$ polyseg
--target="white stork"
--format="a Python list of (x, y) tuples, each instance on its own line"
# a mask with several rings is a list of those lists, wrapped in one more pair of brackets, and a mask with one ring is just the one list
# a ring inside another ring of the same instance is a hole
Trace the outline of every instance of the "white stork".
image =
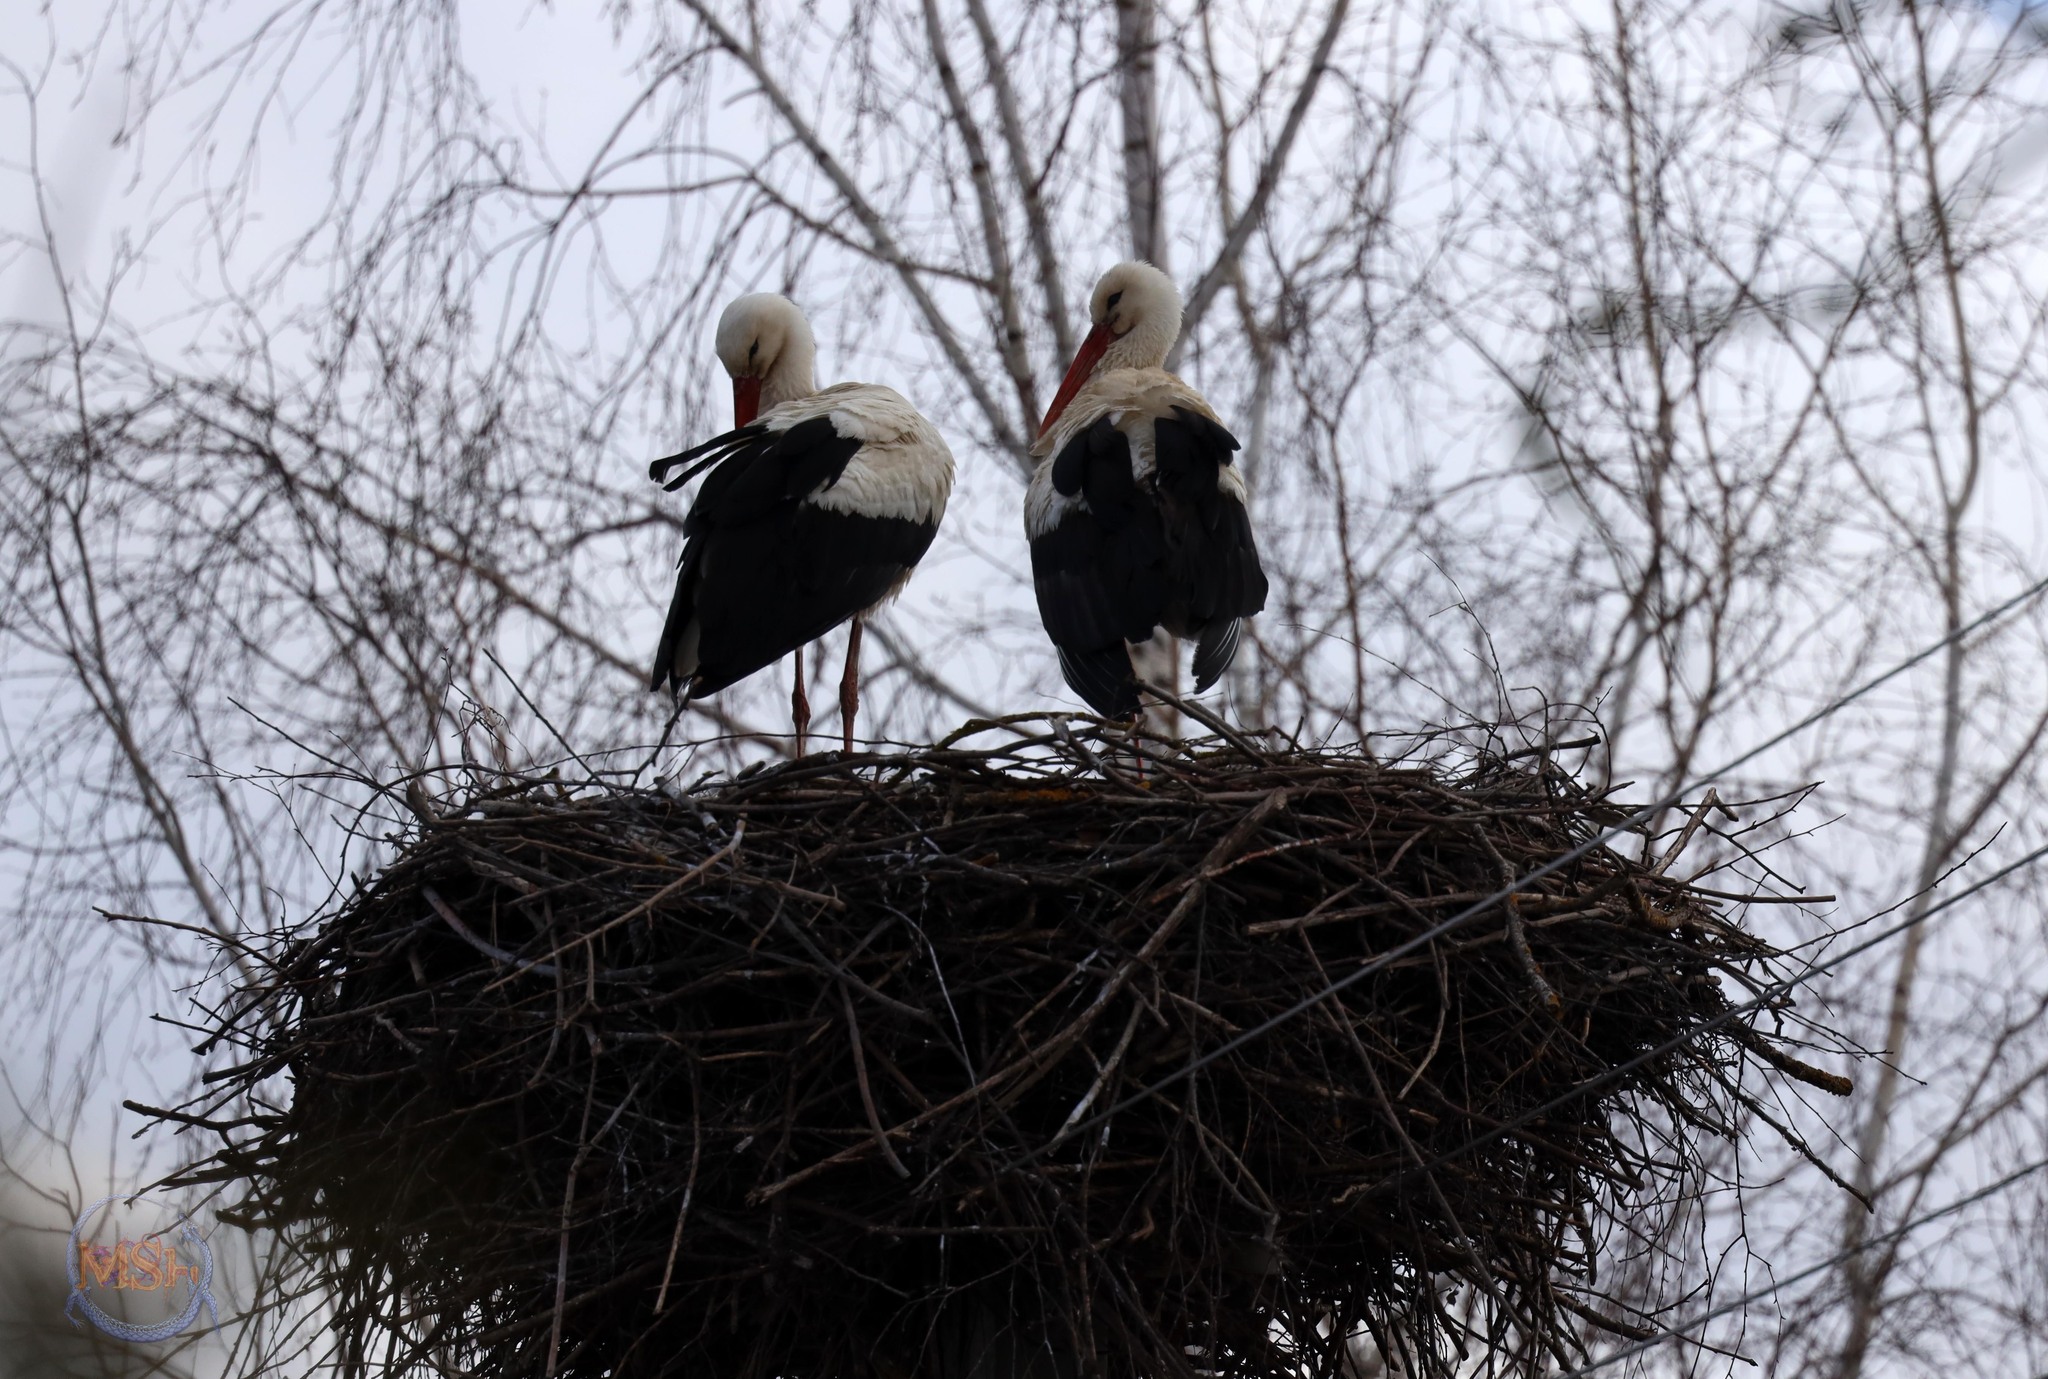
[(1128, 718), (1140, 712), (1139, 690), (1126, 643), (1145, 641), (1160, 627), (1196, 642), (1193, 664), (1197, 692), (1210, 688), (1235, 657), (1242, 619), (1262, 609), (1268, 591), (1245, 508), (1245, 489), (1231, 457), (1240, 446), (1198, 392), (1161, 367), (1180, 331), (1182, 302), (1172, 280), (1151, 264), (1125, 261), (1102, 275), (1090, 300), (1092, 326), (1052, 402), (1030, 453), (1041, 458), (1026, 492), (1025, 515), (1038, 605), (1068, 685), (1105, 718)]
[(650, 476), (672, 491), (713, 465), (684, 521), (685, 539), (676, 586), (654, 662), (652, 688), (673, 685), (689, 699), (716, 692), (792, 652), (796, 660), (792, 707), (799, 756), (811, 716), (805, 690), (801, 648), (845, 621), (853, 620), (840, 690), (844, 747), (850, 754), (858, 701), (858, 657), (863, 618), (900, 591), (933, 539), (950, 495), (954, 462), (939, 432), (900, 395), (885, 386), (845, 383), (818, 391), (813, 380), (815, 345), (808, 322), (792, 301), (764, 292), (740, 297), (723, 312), (716, 335), (717, 354), (733, 380), (735, 429), (650, 466)]

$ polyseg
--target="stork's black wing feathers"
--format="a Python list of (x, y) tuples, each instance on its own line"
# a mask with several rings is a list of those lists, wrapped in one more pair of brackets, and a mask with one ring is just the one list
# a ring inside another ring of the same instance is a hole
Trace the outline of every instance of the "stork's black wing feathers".
[(1091, 650), (1056, 646), (1061, 671), (1066, 683), (1101, 716), (1112, 719), (1124, 719), (1136, 716), (1141, 708), (1140, 692), (1127, 647), (1120, 640)]
[(1242, 502), (1220, 488), (1219, 474), (1239, 445), (1226, 429), (1200, 413), (1176, 406), (1173, 417), (1155, 421), (1155, 465), (1148, 484), (1135, 479), (1128, 437), (1106, 416), (1073, 438), (1054, 459), (1049, 477), (1057, 493), (1086, 500), (1032, 543), (1034, 582), (1042, 619), (1058, 650), (1066, 682), (1101, 714), (1114, 717), (1137, 712), (1138, 693), (1124, 642), (1145, 640), (1164, 622), (1197, 638), (1194, 670), (1198, 691), (1211, 686), (1236, 654), (1242, 618), (1262, 609), (1268, 589)]
[(863, 442), (857, 438), (840, 435), (829, 416), (819, 416), (779, 431), (768, 431), (757, 425), (741, 428), (677, 458), (700, 454), (718, 463), (700, 490), (686, 519), (685, 534), (691, 533), (691, 523), (727, 526), (761, 515), (778, 503), (793, 501), (835, 483)]
[(1189, 622), (1204, 623), (1218, 617), (1244, 617), (1262, 610), (1268, 589), (1243, 503), (1220, 485), (1220, 475), (1239, 443), (1217, 422), (1183, 407), (1174, 407), (1175, 418), (1155, 422), (1155, 476), (1169, 542), (1174, 549), (1176, 582), (1187, 596)]
[(1217, 421), (1177, 405), (1173, 417), (1155, 421), (1155, 472), (1167, 539), (1172, 551), (1173, 579), (1177, 594), (1186, 599), (1178, 620), (1197, 638), (1194, 672), (1197, 692), (1211, 687), (1234, 658), (1241, 633), (1241, 619), (1261, 611), (1269, 591), (1243, 502), (1221, 487), (1220, 474), (1240, 445)]
[(691, 684), (692, 694), (711, 694), (776, 661), (877, 602), (930, 545), (936, 526), (898, 518), (866, 517), (792, 502), (741, 529), (719, 529), (703, 536), (705, 551), (695, 610), (701, 631), (697, 669)]
[(1055, 458), (1050, 478), (1058, 493), (1085, 498), (1086, 507), (1069, 510), (1055, 527), (1031, 542), (1035, 592), (1045, 628), (1058, 649), (1065, 681), (1094, 709), (1106, 717), (1125, 717), (1138, 711), (1138, 689), (1124, 642), (1145, 640), (1160, 621), (1168, 596), (1165, 540), (1158, 507), (1134, 482), (1128, 438), (1105, 417), (1074, 438)]
[(1212, 686), (1233, 661), (1239, 645), (1243, 620), (1236, 617), (1214, 619), (1206, 624), (1198, 635), (1193, 664), (1196, 692), (1202, 692)]
[[(737, 446), (768, 434), (766, 426), (758, 422), (722, 434), (680, 453), (651, 462), (649, 466), (649, 477), (671, 491), (678, 489), (703, 470), (725, 458)], [(677, 467), (682, 467), (682, 472), (669, 476)]]
[[(804, 500), (836, 483), (863, 442), (839, 434), (828, 417), (818, 417), (780, 431), (746, 426), (675, 458), (680, 462), (704, 455), (718, 465), (706, 479), (684, 522), (686, 540), (674, 595), (654, 666), (653, 688), (687, 676), (692, 695), (710, 694), (768, 665), (880, 600), (930, 546), (937, 523), (828, 510)], [(677, 666), (677, 654), (695, 630), (694, 669)]]
[(667, 612), (655, 655), (649, 688), (658, 691), (673, 681), (680, 687), (686, 675), (677, 668), (677, 650), (688, 635), (695, 613), (695, 594), (699, 585), (703, 552), (701, 543), (687, 541), (679, 563), (676, 586)]
[(1124, 642), (1148, 637), (1164, 600), (1163, 545), (1156, 537), (1156, 513), (1144, 513), (1115, 532), (1092, 512), (1071, 511), (1057, 527), (1031, 543), (1034, 586), (1045, 629), (1058, 650), (1065, 681), (1101, 715), (1122, 718), (1138, 710), (1138, 688)]

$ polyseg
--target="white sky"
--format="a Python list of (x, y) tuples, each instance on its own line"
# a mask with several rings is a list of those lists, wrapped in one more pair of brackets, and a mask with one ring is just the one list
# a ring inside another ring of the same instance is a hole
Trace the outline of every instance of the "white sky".
[[(111, 62), (83, 66), (77, 59), (99, 29), (97, 7), (0, 0), (0, 33), (8, 36), (0, 69), (0, 311), (15, 320), (61, 325), (64, 311), (38, 243), (43, 214), (62, 253), (83, 330), (131, 331), (154, 352), (209, 352), (238, 338), (219, 313), (195, 309), (217, 293), (223, 274), (195, 189), (222, 177), (241, 151), (231, 126), (207, 147), (210, 162), (174, 161), (189, 133), (173, 118), (138, 145), (110, 146), (123, 114), (123, 76)], [(1070, 701), (1035, 636), (1013, 474), (975, 444), (973, 429), (935, 413), (961, 460), (959, 495), (944, 535), (894, 618), (907, 622), (941, 611), (1007, 627), (1016, 634), (958, 650), (957, 668), (970, 693), (998, 707)], [(461, 32), (470, 67), (500, 84), (480, 93), (506, 125), (531, 132), (566, 178), (611, 131), (634, 77), (624, 44), (580, 6), (472, 6)], [(327, 211), (332, 132), (348, 88), (342, 67), (275, 96), (281, 110), (266, 134), (228, 269), (237, 278), (271, 265)], [(1375, 440), (1447, 455), (1453, 477), (1508, 464), (1513, 438), (1489, 389), (1448, 367), (1425, 377), (1420, 396), (1370, 419)], [(859, 280), (826, 261), (808, 265), (804, 279), (821, 343), (820, 379), (930, 377), (934, 362), (891, 306), (878, 318), (863, 299), (836, 297), (833, 286)], [(1982, 536), (2008, 546), (2014, 567), (2048, 571), (2048, 502), (2030, 438), (2009, 434), (1987, 482)], [(701, 364), (614, 434), (615, 450), (591, 462), (635, 469), (674, 441), (677, 418), (723, 420), (707, 339), (690, 344)], [(180, 1041), (124, 1023), (115, 1038), (141, 1055), (109, 1078), (83, 1142), (106, 1143), (111, 1106), (142, 1083), (167, 1096), (186, 1068)], [(1784, 769), (1832, 756), (1863, 794), (1879, 792), (1887, 760), (1860, 741), (1867, 719), (1787, 751)], [(623, 266), (659, 252), (667, 209), (652, 201), (607, 215), (606, 252)], [(1809, 642), (1818, 673), (1751, 716), (1732, 721), (1708, 759), (1792, 711), (1809, 685), (1838, 683), (1824, 620)], [(605, 338), (609, 326), (572, 274), (564, 277), (545, 317), (560, 343)], [(1853, 824), (1829, 837), (1833, 869), (1849, 873), (1863, 859), (1884, 863), (1886, 824)], [(611, 643), (637, 656), (653, 643), (667, 571), (652, 571), (640, 611), (611, 632)], [(760, 118), (752, 103), (714, 104), (709, 136), (739, 147), (760, 139)], [(1703, 67), (1738, 60), (1751, 36), (1733, 22), (1689, 32)], [(740, 244), (731, 288), (777, 287), (788, 266), (763, 251), (752, 261)], [(285, 270), (280, 300), (318, 298), (329, 269), (308, 263)], [(1979, 948), (1965, 925), (1944, 926), (1935, 956), (1966, 968)], [(44, 173), (42, 204), (29, 194), (26, 80), (37, 84), (35, 152)], [(1421, 179), (1409, 209), (1420, 223), (1454, 195), (1450, 173), (1440, 182)], [(1092, 249), (1092, 267), (1069, 274), (1077, 305), (1094, 270), (1122, 255), (1120, 230)], [(2046, 133), (2009, 153), (2011, 176), (2038, 175)], [(2039, 837), (2033, 819), (2013, 816), (1998, 853), (2011, 856)], [(1500, 520), (1511, 526), (1544, 514), (1532, 492), (1512, 501)], [(763, 673), (753, 702), (772, 702), (787, 693), (779, 670)], [(1980, 607), (2016, 587), (2001, 576), (1982, 586)], [(1580, 73), (1563, 63), (1531, 79), (1570, 83)], [(119, 971), (97, 978), (85, 995), (126, 985)], [(1447, 106), (1431, 113), (1448, 124), (1475, 117)], [(16, 835), (26, 826), (14, 805), (0, 819)], [(1567, 8), (1542, 11), (1565, 37)], [(1918, 622), (1901, 628), (1902, 648), (1926, 632)], [(495, 300), (509, 294), (506, 274), (488, 279)], [(1341, 159), (1344, 149), (1313, 147), (1303, 155)], [(1040, 379), (1057, 377), (1060, 361), (1041, 359)], [(202, 91), (172, 104), (197, 112)], [(1733, 378), (1730, 391), (1761, 386), (1755, 378)], [(1386, 481), (1401, 477), (1399, 461), (1385, 461)], [(118, 293), (112, 318), (103, 315), (108, 291)], [(1878, 866), (1888, 886), (1899, 867)], [(2038, 666), (2013, 671), (2038, 682)], [(1770, 129), (1738, 131), (1765, 141)]]

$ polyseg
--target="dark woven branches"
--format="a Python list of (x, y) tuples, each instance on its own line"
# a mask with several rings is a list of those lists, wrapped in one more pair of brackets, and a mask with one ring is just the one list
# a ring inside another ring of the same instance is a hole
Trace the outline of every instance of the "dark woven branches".
[[(675, 794), (545, 782), (503, 783), (429, 810), (391, 865), (279, 954), (267, 988), (242, 995), (219, 1036), (246, 1046), (227, 1091), (290, 1085), (289, 1105), (193, 1174), (240, 1185), (246, 1216), (284, 1230), (337, 1301), (343, 1351), (358, 1371), (769, 1376), (1337, 1375), (1349, 1336), (1409, 1374), (1450, 1374), (1460, 1353), (1510, 1373), (1569, 1358), (1602, 1327), (1642, 1325), (1597, 1293), (1591, 1262), (1614, 1223), (1699, 1190), (1698, 1138), (1738, 1132), (1750, 1059), (1823, 1083), (1737, 1020), (1604, 1083), (1601, 1074), (1728, 1009), (1723, 974), (1768, 981), (1776, 953), (1732, 924), (1719, 902), (1606, 846), (1263, 1037), (1099, 1123), (1101, 1112), (1621, 817), (1546, 763), (1383, 766), (1346, 754), (1252, 754), (1220, 743), (1160, 752), (1140, 782), (1098, 769), (1109, 742), (1058, 733), (989, 752), (953, 746), (846, 765), (812, 759)], [(1590, 1081), (1595, 1089), (1517, 1125), (1529, 1110)]]

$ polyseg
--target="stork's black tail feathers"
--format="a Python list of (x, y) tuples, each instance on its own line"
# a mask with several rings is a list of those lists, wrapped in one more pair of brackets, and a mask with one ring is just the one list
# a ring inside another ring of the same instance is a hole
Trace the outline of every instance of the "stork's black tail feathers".
[[(1122, 642), (1094, 650), (1056, 647), (1064, 680), (1099, 714), (1110, 719), (1131, 718), (1141, 711), (1141, 685), (1136, 676), (1127, 645)], [(1196, 641), (1193, 665), (1196, 693), (1206, 692), (1218, 681), (1234, 659), (1242, 635), (1241, 618), (1216, 619), (1203, 628)]]
[(1086, 650), (1063, 646), (1056, 648), (1064, 680), (1099, 714), (1109, 719), (1129, 719), (1140, 712), (1140, 691), (1127, 646), (1120, 640), (1108, 647)]
[(1238, 649), (1243, 622), (1239, 617), (1215, 618), (1205, 625), (1198, 636), (1193, 663), (1196, 693), (1204, 692), (1213, 686), (1232, 662)]

